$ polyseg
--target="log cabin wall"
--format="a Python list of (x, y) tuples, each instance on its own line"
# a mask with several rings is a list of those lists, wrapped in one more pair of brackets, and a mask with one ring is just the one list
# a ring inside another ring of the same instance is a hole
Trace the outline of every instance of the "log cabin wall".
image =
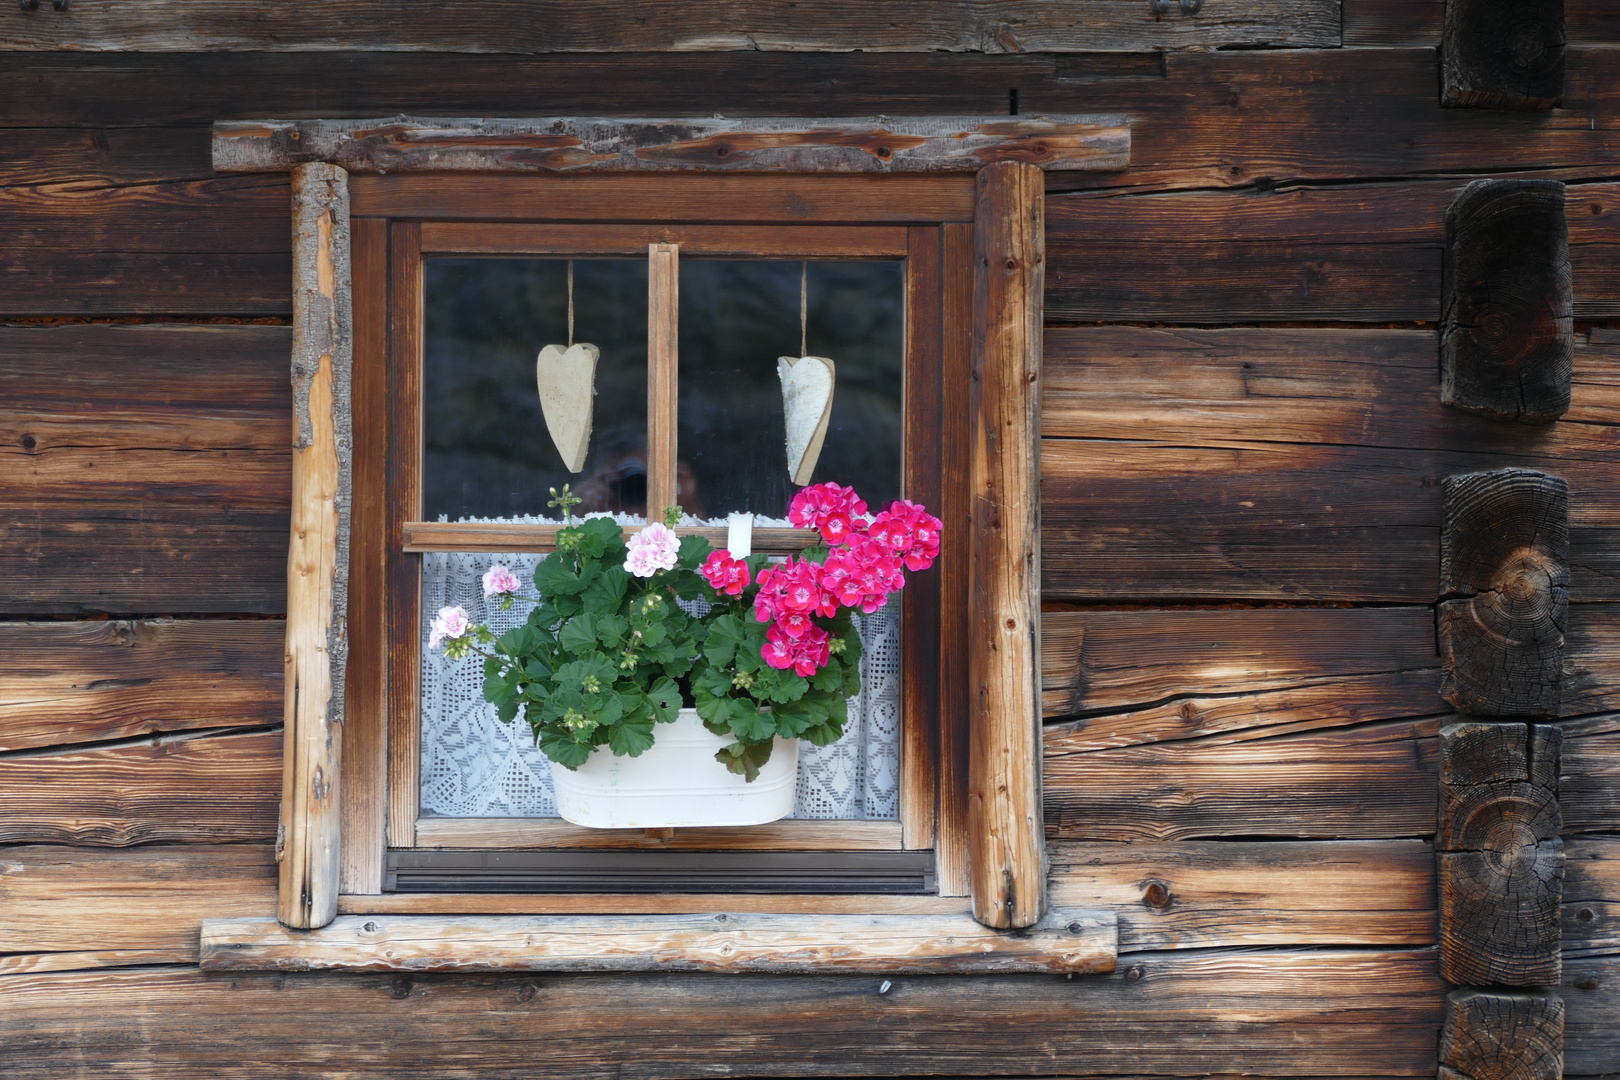
[[(833, 30), (793, 52), (779, 38), (749, 43), (715, 4), (693, 15), (715, 52), (678, 51), (622, 25), (593, 51), (532, 56), (373, 51), (390, 31), (337, 16), (323, 52), (59, 52), (47, 20), (96, 7), (80, 0), (67, 10), (0, 14), (0, 40), (14, 48), (0, 71), (0, 843), (0, 1074), (23, 1076), (614, 1076), (915, 1074), (1434, 1077), (1447, 991), (1437, 964), (1435, 841), (1442, 698), (1436, 631), (1444, 477), (1515, 466), (1568, 480), (1570, 606), (1559, 717), (1562, 734), (1564, 1075), (1620, 1073), (1620, 17), (1601, 0), (1568, 0), (1563, 106), (1517, 111), (1441, 107), (1437, 0), (1343, 0), (1342, 17), (1296, 33), (1234, 35), (1267, 48), (1156, 50), (1160, 38), (985, 29), (906, 52), (854, 52)], [(194, 966), (201, 918), (273, 914), (289, 491), (290, 210), (286, 175), (218, 176), (210, 168), (210, 125), (221, 118), (378, 116), (983, 114), (1009, 111), (1124, 112), (1134, 128), (1130, 171), (1048, 177), (1043, 488), (1045, 787), (1053, 903), (1119, 912), (1119, 970), (1104, 977), (895, 977), (204, 975)], [(1471, 179), (1505, 176), (1565, 181), (1576, 342), (1571, 408), (1545, 427), (1471, 415), (1440, 404), (1439, 335), (1446, 208)], [(119, 23), (94, 48), (172, 48)], [(1271, 19), (1322, 5), (1267, 3)]]

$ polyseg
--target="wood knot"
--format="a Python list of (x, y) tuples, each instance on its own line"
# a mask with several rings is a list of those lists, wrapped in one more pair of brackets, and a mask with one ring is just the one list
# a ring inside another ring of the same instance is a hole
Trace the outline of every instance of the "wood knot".
[(1139, 965), (1135, 965), (1127, 969), (1124, 976), (1127, 982), (1135, 983), (1141, 980), (1144, 975), (1144, 969)]
[(396, 1000), (404, 1000), (411, 995), (414, 983), (409, 978), (399, 977), (391, 981), (389, 988), (389, 995)]
[(27, 451), (33, 451), (36, 447), (38, 443), (36, 437), (31, 434), (24, 434), (21, 438), (21, 445)]
[(1143, 905), (1162, 911), (1169, 907), (1172, 899), (1172, 894), (1167, 883), (1156, 879), (1152, 879), (1145, 883), (1143, 890)]

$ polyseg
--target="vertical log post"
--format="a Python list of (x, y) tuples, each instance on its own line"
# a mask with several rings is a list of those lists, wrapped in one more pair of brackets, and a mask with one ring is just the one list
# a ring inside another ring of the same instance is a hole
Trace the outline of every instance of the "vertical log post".
[(352, 328), (347, 173), (333, 165), (313, 163), (297, 167), (292, 173), (294, 330), (291, 369), (294, 404), (293, 470), (285, 661), (284, 783), (277, 851), (279, 866), (278, 919), (289, 928), (309, 929), (325, 925), (335, 918), (339, 880), (339, 778), (345, 666), (347, 654), (346, 624), (352, 452), (351, 375)]
[(664, 508), (678, 502), (678, 403), (678, 245), (669, 243), (649, 244), (648, 351), (648, 394), (647, 523), (661, 521)]
[(1562, 1075), (1562, 1051), (1565, 1006), (1559, 997), (1547, 994), (1458, 990), (1449, 995), (1439, 1051), (1439, 1080), (1555, 1080)]
[(1571, 396), (1573, 357), (1573, 301), (1563, 183), (1543, 180), (1480, 180), (1465, 186), (1446, 211), (1447, 244), (1444, 250), (1441, 356), (1441, 395), (1443, 403), (1466, 411), (1533, 424), (1548, 423), (1568, 410)]
[(1446, 0), (1442, 42), (1442, 106), (1531, 110), (1553, 109), (1562, 104), (1564, 84), (1565, 0)]
[(1443, 481), (1444, 511), (1441, 545), (1441, 601), (1439, 608), (1438, 641), (1442, 664), (1442, 695), (1461, 711), (1485, 716), (1556, 716), (1560, 706), (1564, 640), (1568, 611), (1568, 487), (1561, 478), (1522, 468), (1449, 476)]
[(968, 612), (970, 632), (969, 680), (974, 696), (970, 725), (969, 821), (973, 912), (980, 923), (997, 928), (1024, 928), (1039, 922), (1045, 905), (1046, 856), (1041, 795), (1039, 663), (1039, 410), (1044, 274), (1043, 172), (1024, 163), (995, 163), (978, 172), (974, 236), (974, 345), (971, 392), (972, 438), (969, 486), (973, 578)]

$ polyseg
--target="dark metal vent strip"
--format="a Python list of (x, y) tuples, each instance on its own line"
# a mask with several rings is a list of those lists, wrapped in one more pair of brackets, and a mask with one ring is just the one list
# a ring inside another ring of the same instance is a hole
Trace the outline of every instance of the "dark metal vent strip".
[(535, 850), (399, 850), (389, 852), (386, 888), (389, 892), (556, 893), (706, 893), (929, 894), (937, 891), (932, 851), (780, 852), (684, 852)]

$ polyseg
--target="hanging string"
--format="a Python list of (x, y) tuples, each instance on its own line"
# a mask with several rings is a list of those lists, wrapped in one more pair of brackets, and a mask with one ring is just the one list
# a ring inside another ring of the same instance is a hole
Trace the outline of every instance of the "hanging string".
[(570, 259), (567, 263), (567, 339), (569, 348), (573, 346), (575, 317), (574, 300), (574, 261)]
[(800, 309), (801, 325), (801, 358), (808, 355), (807, 350), (807, 283), (808, 263), (806, 259), (801, 265)]

